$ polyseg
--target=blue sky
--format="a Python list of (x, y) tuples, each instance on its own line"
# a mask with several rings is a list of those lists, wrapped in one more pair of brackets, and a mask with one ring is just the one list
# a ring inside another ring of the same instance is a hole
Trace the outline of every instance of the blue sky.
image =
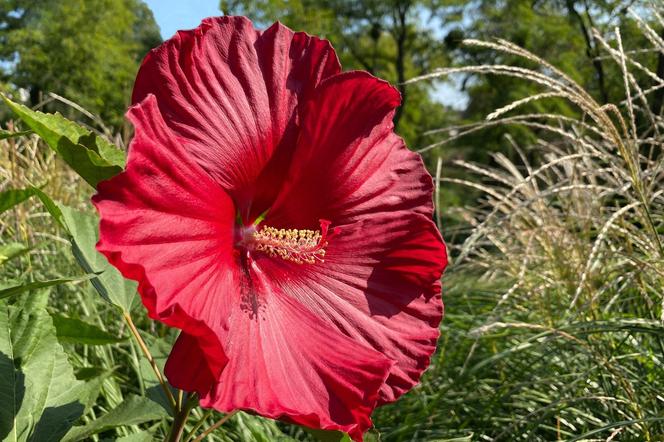
[[(194, 28), (199, 25), (202, 19), (206, 17), (220, 15), (219, 0), (145, 0), (147, 4), (151, 9), (160, 28), (163, 39), (171, 38), (177, 30)], [(453, 107), (460, 109), (465, 108), (467, 101), (467, 97), (465, 93), (459, 91), (457, 87), (449, 82), (436, 82), (433, 94), (434, 99)]]
[(147, 5), (150, 7), (160, 28), (163, 39), (171, 38), (177, 30), (195, 28), (203, 18), (221, 14), (219, 7), (219, 0), (146, 0)]

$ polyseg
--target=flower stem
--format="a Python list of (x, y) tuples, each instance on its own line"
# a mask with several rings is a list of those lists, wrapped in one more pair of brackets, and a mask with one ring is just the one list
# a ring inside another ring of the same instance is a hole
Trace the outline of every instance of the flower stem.
[(184, 432), (186, 423), (189, 415), (192, 409), (196, 406), (197, 402), (197, 397), (194, 393), (188, 400), (186, 404), (176, 412), (173, 424), (171, 428), (168, 436), (166, 440), (169, 442), (180, 442), (182, 436)]
[(157, 365), (146, 344), (135, 325), (130, 315), (127, 311), (123, 311), (123, 316), (138, 344), (141, 350), (151, 366), (166, 396), (174, 411), (178, 412), (178, 407), (174, 397), (169, 387), (164, 379), (158, 366)]
[(193, 442), (200, 442), (207, 436), (226, 422), (237, 413), (237, 410), (234, 410), (223, 417), (210, 427), (203, 432), (203, 433), (193, 440)]

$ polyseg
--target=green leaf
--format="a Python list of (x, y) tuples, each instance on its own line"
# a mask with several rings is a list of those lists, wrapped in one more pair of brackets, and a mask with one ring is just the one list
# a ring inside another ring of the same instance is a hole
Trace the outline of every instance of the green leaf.
[(79, 319), (71, 318), (55, 313), (52, 317), (58, 340), (62, 343), (68, 343), (92, 345), (100, 345), (113, 344), (125, 341), (128, 337), (118, 337), (94, 325)]
[[(155, 362), (162, 373), (166, 362), (171, 352), (177, 334), (172, 335), (171, 340), (167, 337), (159, 337), (149, 333), (142, 333), (142, 336)], [(160, 384), (149, 361), (145, 358), (141, 358), (139, 368), (140, 373), (144, 380), (147, 387), (160, 386)]]
[(18, 117), (36, 133), (75, 171), (94, 188), (101, 181), (112, 177), (122, 171), (125, 163), (125, 156), (123, 152), (85, 128), (65, 118), (59, 114), (47, 114), (33, 110), (23, 105), (13, 102), (3, 95), (4, 101)]
[(64, 284), (69, 282), (80, 281), (91, 278), (87, 275), (82, 277), (75, 277), (61, 278), (44, 281), (39, 281), (7, 286), (0, 285), (0, 299), (7, 298), (24, 292)]
[(79, 211), (55, 202), (41, 190), (34, 187), (30, 189), (42, 202), (55, 221), (69, 234), (74, 255), (80, 265), (86, 272), (97, 274), (91, 281), (95, 289), (104, 299), (128, 312), (136, 297), (137, 283), (126, 279), (109, 263), (104, 256), (97, 252), (95, 247), (98, 240), (98, 218), (95, 214)]
[[(245, 412), (239, 412), (233, 416), (234, 426), (234, 432), (238, 434), (238, 439), (243, 441), (266, 442), (278, 441), (281, 442), (295, 442), (295, 439), (285, 435), (278, 427), (276, 421), (249, 414)], [(220, 431), (214, 434), (222, 434), (224, 426), (222, 426)]]
[(0, 265), (5, 264), (6, 262), (21, 256), (29, 252), (32, 249), (20, 243), (9, 243), (7, 244), (0, 245)]
[(34, 290), (30, 292), (29, 296), (22, 296), (9, 300), (10, 303), (17, 308), (32, 311), (38, 309), (46, 309), (47, 307), (51, 291), (51, 287), (47, 287)]
[(2, 140), (10, 138), (14, 138), (29, 135), (34, 132), (30, 131), (26, 131), (14, 132), (6, 130), (0, 130), (0, 140)]
[(95, 246), (98, 240), (98, 218), (95, 214), (83, 212), (61, 205), (56, 205), (62, 216), (63, 223), (70, 234), (74, 255), (79, 263), (87, 273), (92, 273), (99, 275), (91, 279), (93, 286), (104, 299), (126, 311), (130, 311), (133, 303), (136, 298), (137, 288), (137, 283), (124, 278), (117, 269), (108, 263), (107, 259), (96, 250)]
[(436, 439), (435, 442), (472, 442), (473, 438), (473, 433), (468, 434), (470, 435), (446, 439)]
[[(89, 380), (101, 376), (105, 373), (110, 371), (102, 367), (96, 366), (86, 366), (77, 368), (75, 375), (76, 374), (77, 379), (82, 380)], [(110, 372), (112, 373), (112, 369)]]
[(147, 431), (140, 431), (142, 432), (135, 433), (115, 439), (102, 439), (102, 442), (112, 442), (110, 441), (119, 442), (151, 442), (155, 440), (155, 438), (153, 434)]
[(62, 218), (62, 214), (54, 201), (40, 189), (34, 186), (26, 189), (16, 189), (10, 190), (0, 193), (0, 213), (1, 213), (18, 204), (19, 204), (34, 195), (38, 197), (47, 210), (59, 225), (64, 228), (64, 224)]
[[(141, 358), (139, 362), (139, 371), (146, 389), (144, 395), (163, 406), (171, 415), (172, 409), (169, 400), (158, 380), (152, 367), (146, 358)], [(164, 367), (173, 347), (173, 340), (167, 340), (164, 338), (156, 337), (147, 333), (143, 333), (142, 335), (151, 354), (161, 373), (164, 373)], [(169, 385), (174, 395), (178, 392)]]
[(162, 419), (167, 416), (166, 411), (158, 404), (147, 398), (132, 395), (111, 411), (85, 425), (73, 427), (64, 437), (63, 442), (68, 442), (82, 440), (88, 438), (93, 435), (111, 429), (122, 426), (136, 425), (151, 421)]
[(2, 213), (17, 205), (21, 203), (29, 198), (34, 195), (34, 191), (31, 189), (11, 189), (0, 193), (0, 213)]
[(312, 435), (318, 440), (322, 442), (352, 442), (349, 436), (345, 433), (338, 431), (330, 431), (324, 430), (301, 427), (306, 431)]
[[(104, 382), (112, 376), (114, 370), (103, 370), (100, 374), (94, 377), (86, 379), (86, 387), (80, 397), (80, 401), (84, 406), (84, 414), (88, 412), (96, 403), (101, 391)], [(77, 374), (77, 379), (82, 380)]]
[(84, 412), (84, 406), (79, 400), (88, 386), (75, 378), (72, 368), (62, 348), (57, 341), (54, 328), (49, 315), (43, 308), (23, 309), (0, 302), (0, 405), (0, 440), (54, 442), (59, 441)]

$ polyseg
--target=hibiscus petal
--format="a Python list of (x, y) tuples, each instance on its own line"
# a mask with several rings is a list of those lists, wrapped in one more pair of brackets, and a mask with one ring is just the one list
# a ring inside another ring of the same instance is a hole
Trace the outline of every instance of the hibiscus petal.
[(245, 17), (218, 17), (205, 19), (195, 30), (182, 31), (148, 54), (139, 71), (134, 88), (133, 101), (138, 102), (149, 94), (154, 94), (168, 125), (201, 167), (223, 186), (234, 199), (246, 221), (262, 212), (273, 199), (282, 179), (297, 139), (296, 110), (298, 102), (305, 100), (321, 80), (340, 71), (338, 60), (329, 42), (301, 33), (295, 33), (278, 22), (261, 34)]
[(303, 228), (317, 228), (319, 219), (329, 219), (336, 225), (351, 222), (361, 215), (399, 210), (414, 210), (424, 214), (431, 211), (432, 180), (424, 168), (420, 156), (408, 150), (401, 139), (393, 131), (392, 117), (400, 101), (399, 92), (386, 82), (378, 79), (365, 72), (348, 72), (331, 77), (322, 84), (301, 112), (304, 116), (301, 133), (285, 186), (268, 214), (270, 225)]
[[(285, 420), (310, 427), (348, 432), (354, 440), (362, 441), (362, 435), (371, 425), (370, 415), (378, 399), (378, 392), (388, 374), (392, 363), (378, 352), (347, 337), (315, 316), (274, 284), (273, 275), (263, 274), (257, 267), (253, 267), (251, 276), (256, 303), (252, 307), (244, 303), (240, 293), (231, 303), (233, 307), (227, 330), (219, 329), (219, 339), (230, 358), (216, 385), (206, 394), (201, 392), (201, 405), (223, 411), (239, 409), (252, 411), (267, 417)], [(186, 389), (192, 381), (178, 374), (182, 370), (188, 373), (190, 365), (197, 365), (191, 350), (183, 346), (174, 348), (165, 372), (175, 386)]]
[(393, 401), (416, 385), (429, 363), (439, 335), (439, 326), (443, 312), (440, 279), (446, 260), (445, 249), (437, 230), (430, 220), (419, 214), (396, 213), (378, 218), (366, 218), (352, 225), (344, 226), (342, 232), (330, 242), (324, 262), (292, 269), (295, 264), (275, 262), (271, 265), (282, 266), (281, 274), (295, 275), (283, 283), (284, 290), (294, 293), (298, 300), (309, 307), (319, 317), (324, 318), (355, 341), (376, 349), (394, 362), (387, 380), (381, 389), (379, 404)]
[(324, 264), (302, 265), (275, 261), (264, 266), (281, 266), (283, 274), (296, 275), (283, 284), (321, 318), (326, 318), (345, 334), (380, 351), (395, 362), (386, 383), (381, 390), (380, 403), (391, 402), (415, 385), (428, 364), (439, 334), (438, 328), (443, 312), (439, 280), (447, 261), (444, 244), (432, 220), (432, 182), (419, 156), (409, 151), (400, 138), (393, 133), (392, 117), (399, 100), (398, 92), (388, 84), (365, 73), (353, 72), (335, 76), (325, 81), (305, 108), (302, 132), (285, 187), (264, 222), (270, 226), (315, 229), (318, 219), (329, 219), (340, 233), (330, 240)]
[(209, 356), (208, 365), (215, 374), (219, 372), (227, 360), (211, 327), (225, 320), (225, 293), (236, 286), (238, 270), (232, 247), (235, 218), (235, 210), (232, 200), (216, 182), (175, 142), (169, 128), (165, 124), (152, 95), (129, 111), (128, 116), (135, 126), (135, 136), (130, 146), (127, 170), (112, 179), (99, 184), (98, 191), (93, 200), (100, 214), (100, 239), (97, 247), (124, 276), (139, 281), (139, 292), (150, 316), (199, 338), (200, 348)]
[[(189, 392), (197, 392), (200, 396), (205, 395), (216, 382), (221, 370), (228, 360), (224, 357), (222, 365), (216, 364), (210, 364), (210, 349), (206, 349), (206, 340), (221, 345), (213, 333), (214, 339), (210, 339), (210, 335), (206, 334), (201, 339), (182, 331), (179, 336), (165, 364), (164, 372), (170, 384)], [(215, 351), (219, 353), (218, 347)]]

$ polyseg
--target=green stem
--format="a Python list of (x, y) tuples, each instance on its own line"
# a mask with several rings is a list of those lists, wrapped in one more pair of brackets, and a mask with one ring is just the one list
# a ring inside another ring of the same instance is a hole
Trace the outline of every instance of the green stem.
[(194, 393), (189, 399), (182, 409), (179, 409), (175, 415), (174, 421), (167, 438), (167, 442), (180, 442), (185, 429), (186, 422), (191, 411), (197, 404), (197, 397)]
[(174, 397), (170, 389), (162, 375), (160, 370), (156, 362), (150, 352), (145, 342), (142, 338), (129, 313), (123, 310), (123, 316), (132, 334), (136, 340), (144, 355), (150, 364), (166, 396), (174, 411), (178, 412), (178, 407)]

